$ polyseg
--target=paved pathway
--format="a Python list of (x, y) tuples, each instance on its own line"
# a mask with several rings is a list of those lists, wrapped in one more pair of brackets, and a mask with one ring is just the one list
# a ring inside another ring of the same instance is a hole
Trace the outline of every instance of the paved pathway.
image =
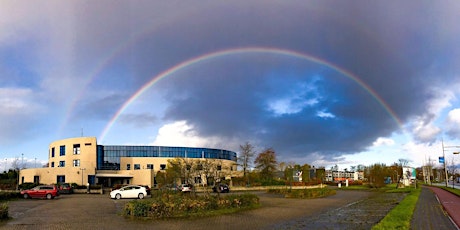
[(460, 223), (460, 197), (453, 194), (440, 188), (423, 186), (422, 188), (420, 196), (415, 209), (411, 224), (411, 229), (423, 230), (434, 229), (438, 230), (449, 229), (459, 229), (451, 220), (450, 217), (455, 221), (457, 225)]

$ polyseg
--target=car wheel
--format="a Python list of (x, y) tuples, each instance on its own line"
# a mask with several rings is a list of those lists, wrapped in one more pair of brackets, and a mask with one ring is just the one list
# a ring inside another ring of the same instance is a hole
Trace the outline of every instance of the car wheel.
[(52, 194), (47, 194), (46, 197), (48, 199), (52, 199), (52, 197), (53, 199)]
[(27, 199), (31, 197), (26, 193), (24, 194), (23, 195), (24, 199)]
[(115, 197), (115, 199), (121, 199), (121, 194), (116, 194)]
[(143, 199), (144, 198), (144, 194), (142, 193), (141, 192), (138, 196), (139, 199)]

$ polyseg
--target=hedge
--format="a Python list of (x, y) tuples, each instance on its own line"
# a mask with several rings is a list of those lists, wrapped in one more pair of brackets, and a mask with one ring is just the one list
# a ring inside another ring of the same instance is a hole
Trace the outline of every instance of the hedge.
[(127, 217), (143, 217), (159, 219), (160, 218), (182, 217), (199, 216), (204, 216), (211, 215), (213, 211), (234, 209), (243, 210), (258, 207), (259, 203), (259, 198), (253, 194), (245, 194), (220, 196), (220, 197), (212, 195), (204, 196), (191, 196), (179, 193), (165, 193), (160, 196), (154, 197), (152, 199), (140, 200), (136, 200), (129, 202), (124, 206), (123, 215)]

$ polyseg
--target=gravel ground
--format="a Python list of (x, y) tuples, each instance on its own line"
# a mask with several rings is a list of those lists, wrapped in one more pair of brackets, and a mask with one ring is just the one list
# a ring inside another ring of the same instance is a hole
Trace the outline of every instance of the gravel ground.
[(321, 213), (318, 215), (309, 216), (290, 221), (274, 226), (273, 229), (369, 229), (376, 224), (394, 207), (404, 198), (406, 194), (400, 193), (386, 193), (374, 192), (367, 198), (350, 203), (344, 206)]
[(262, 207), (258, 209), (227, 215), (197, 219), (163, 220), (134, 220), (126, 219), (119, 215), (123, 205), (130, 200), (111, 200), (106, 195), (78, 194), (63, 196), (54, 200), (21, 200), (10, 202), (10, 215), (12, 219), (6, 222), (0, 223), (0, 228), (5, 229), (132, 229), (185, 229), (189, 230), (198, 229), (325, 229), (329, 228), (340, 229), (369, 229), (373, 224), (379, 221), (399, 198), (389, 197), (383, 193), (359, 191), (338, 191), (336, 195), (318, 199), (288, 199), (258, 191)]

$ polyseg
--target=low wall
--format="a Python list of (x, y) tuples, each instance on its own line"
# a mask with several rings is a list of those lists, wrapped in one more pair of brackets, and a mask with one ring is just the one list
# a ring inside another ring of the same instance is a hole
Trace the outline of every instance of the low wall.
[[(288, 186), (284, 185), (280, 186), (257, 186), (245, 187), (241, 186), (235, 187), (230, 187), (230, 191), (262, 191), (272, 189), (304, 189), (323, 188), (328, 186), (324, 184), (318, 184), (320, 185), (308, 186)], [(201, 192), (205, 191), (205, 187), (200, 186), (196, 186), (194, 191)], [(208, 187), (207, 189), (212, 191), (212, 187)]]

